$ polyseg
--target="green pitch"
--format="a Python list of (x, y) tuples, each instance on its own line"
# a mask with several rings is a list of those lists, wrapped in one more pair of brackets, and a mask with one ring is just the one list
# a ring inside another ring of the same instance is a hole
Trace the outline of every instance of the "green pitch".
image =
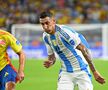
[[(56, 90), (57, 84), (58, 74), (60, 66), (60, 62), (58, 60), (55, 64), (55, 65), (48, 69), (44, 68), (43, 65), (43, 61), (41, 60), (26, 60), (25, 71), (25, 78), (23, 82), (19, 84), (17, 84), (16, 89), (17, 90)], [(94, 77), (93, 80), (94, 90), (108, 90), (108, 82), (107, 84), (108, 78), (108, 61), (96, 60), (94, 60), (94, 63), (97, 69), (102, 75), (103, 76), (104, 76), (106, 80), (106, 84), (102, 85), (98, 83), (94, 80)], [(17, 60), (13, 60), (12, 62), (16, 67), (17, 69), (18, 65), (18, 61)]]

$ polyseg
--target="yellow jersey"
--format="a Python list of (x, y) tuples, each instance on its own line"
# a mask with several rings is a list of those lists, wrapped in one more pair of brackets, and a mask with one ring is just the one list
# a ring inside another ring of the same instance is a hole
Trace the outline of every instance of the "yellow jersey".
[(18, 40), (11, 34), (10, 33), (3, 30), (0, 30), (0, 72), (7, 64), (11, 64), (10, 61), (9, 57), (7, 53), (7, 48), (10, 47), (17, 53), (22, 49), (22, 46)]

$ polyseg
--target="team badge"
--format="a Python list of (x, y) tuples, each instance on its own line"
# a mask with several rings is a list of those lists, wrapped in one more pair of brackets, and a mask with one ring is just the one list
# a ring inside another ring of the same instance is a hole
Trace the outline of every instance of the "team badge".
[(57, 44), (62, 45), (62, 42), (60, 41), (57, 42), (59, 43)]
[(53, 45), (56, 46), (57, 46), (56, 40), (52, 40)]
[(57, 43), (60, 45), (62, 45), (62, 42), (61, 42), (59, 37), (57, 37)]

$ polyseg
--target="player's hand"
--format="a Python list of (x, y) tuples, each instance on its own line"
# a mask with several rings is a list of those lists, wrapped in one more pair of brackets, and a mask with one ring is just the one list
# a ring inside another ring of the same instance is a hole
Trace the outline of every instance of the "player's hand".
[(44, 64), (44, 67), (48, 68), (53, 65), (53, 61), (47, 60), (48, 61), (44, 61), (43, 66)]
[(101, 84), (104, 84), (105, 83), (105, 79), (99, 74), (100, 73), (96, 71), (94, 72), (93, 73), (95, 80)]
[(24, 79), (24, 72), (20, 71), (19, 71), (17, 75), (18, 81), (20, 84)]

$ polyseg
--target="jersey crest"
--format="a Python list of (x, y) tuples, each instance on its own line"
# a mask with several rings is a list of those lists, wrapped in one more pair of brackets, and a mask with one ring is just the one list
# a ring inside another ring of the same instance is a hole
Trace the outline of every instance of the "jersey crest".
[(53, 45), (56, 46), (57, 46), (56, 40), (52, 40)]

